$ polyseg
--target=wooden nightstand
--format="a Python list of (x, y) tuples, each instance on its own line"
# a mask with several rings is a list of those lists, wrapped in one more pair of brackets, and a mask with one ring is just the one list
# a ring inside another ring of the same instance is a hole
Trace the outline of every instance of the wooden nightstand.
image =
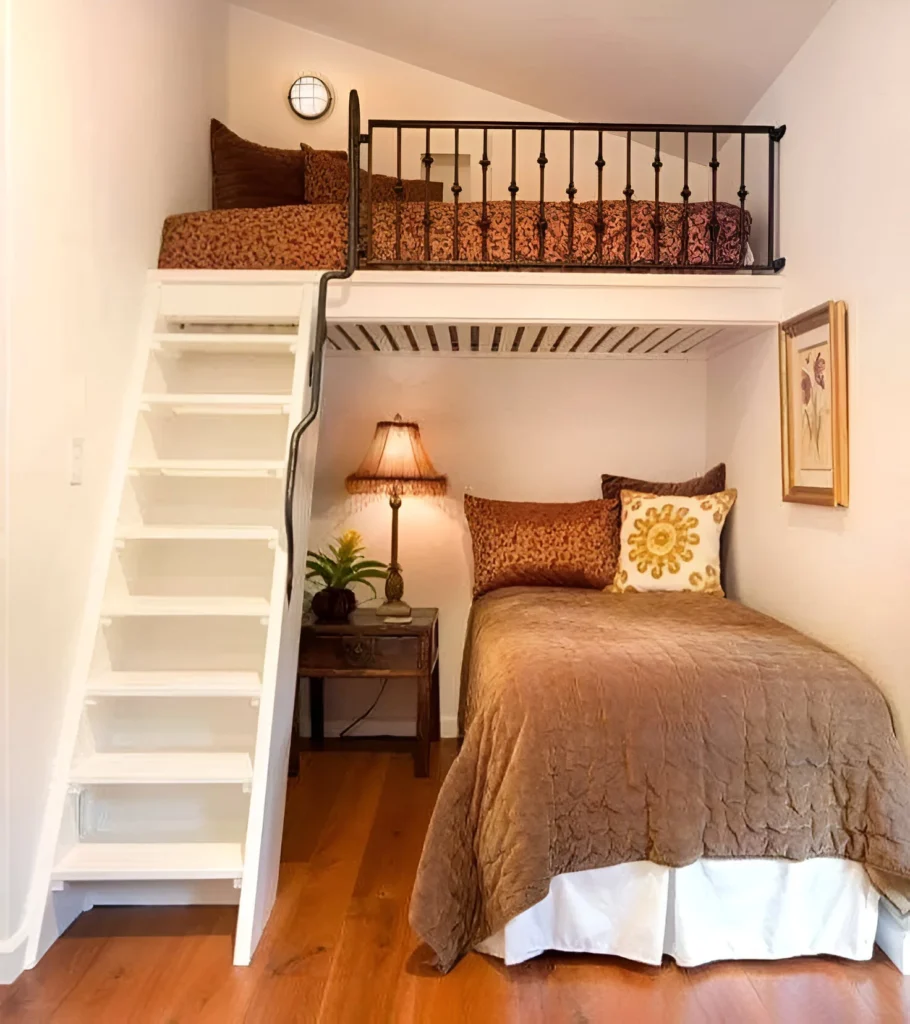
[[(324, 738), (324, 686), (327, 678), (415, 678), (417, 685), (416, 740), (414, 750), (415, 776), (426, 777), (429, 773), (429, 744), (440, 737), (438, 646), (438, 610), (434, 608), (414, 608), (409, 624), (388, 623), (371, 610), (356, 610), (346, 624), (319, 623), (309, 616), (304, 618), (301, 631), (298, 676), (310, 679), (310, 707), (313, 747), (321, 744)], [(300, 761), (299, 710), (295, 701), (291, 751), (291, 774)]]

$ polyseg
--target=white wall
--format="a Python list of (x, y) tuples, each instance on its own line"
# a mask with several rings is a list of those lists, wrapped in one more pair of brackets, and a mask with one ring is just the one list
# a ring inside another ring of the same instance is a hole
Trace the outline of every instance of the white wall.
[[(9, 252), (10, 425), (9, 702), (2, 748), (16, 772), (7, 812), (12, 834), (9, 868), (0, 882), (0, 893), (11, 895), (9, 906), (0, 908), (0, 940), (20, 926), (68, 676), (127, 367), (132, 356), (145, 272), (155, 265), (162, 221), (168, 213), (206, 206), (210, 185), (207, 120), (224, 112), (226, 10), (221, 0), (80, 0), (7, 0), (10, 14), (6, 82), (10, 209), (3, 225)], [(71, 488), (69, 453), (73, 437), (85, 438), (84, 484)]]
[[(324, 410), (320, 425), (311, 542), (316, 547), (349, 526), (362, 532), (371, 557), (389, 559), (391, 512), (382, 498), (362, 509), (347, 499), (343, 479), (360, 464), (378, 420), (400, 415), (418, 420), (427, 451), (439, 471), (449, 476), (449, 500), (405, 498), (400, 515), (400, 556), (409, 604), (440, 607), (443, 734), (454, 735), (462, 644), (471, 597), (471, 553), (460, 500), (467, 489), (479, 496), (508, 500), (571, 501), (600, 497), (600, 474), (610, 472), (670, 479), (685, 478), (705, 470), (705, 364), (692, 362), (433, 356), (402, 354), (328, 358)], [(414, 688), (391, 683), (371, 719), (355, 733), (414, 730)], [(369, 706), (378, 691), (375, 682), (333, 681), (326, 691), (326, 722), (346, 724)]]
[(845, 299), (849, 310), (851, 500), (849, 510), (822, 509), (782, 503), (776, 338), (737, 349), (709, 365), (709, 459), (727, 458), (730, 483), (741, 490), (732, 528), (732, 568), (736, 593), (748, 603), (774, 614), (842, 651), (871, 673), (891, 699), (905, 744), (910, 738), (910, 683), (907, 666), (907, 611), (910, 606), (910, 465), (906, 389), (910, 374), (910, 346), (907, 342), (906, 242), (910, 220), (900, 181), (901, 169), (910, 166), (910, 134), (904, 130), (910, 74), (905, 48), (910, 37), (910, 5), (903, 0), (839, 0), (748, 119), (789, 124), (782, 150), (781, 241), (786, 258), (785, 309), (790, 316), (829, 299)]
[[(300, 28), (241, 7), (231, 6), (229, 26), (228, 89), (227, 123), (235, 132), (263, 144), (295, 149), (302, 141), (318, 149), (347, 149), (347, 96), (352, 87), (360, 93), (364, 133), (369, 118), (564, 121), (553, 114), (359, 47)], [(293, 115), (286, 98), (291, 82), (307, 71), (325, 76), (336, 91), (336, 108), (327, 119), (312, 124)], [(539, 134), (521, 133), (518, 182), (520, 199), (539, 198)], [(547, 139), (547, 199), (566, 199), (568, 155), (565, 133)], [(604, 197), (618, 199), (625, 184), (625, 141), (607, 134), (604, 138)], [(491, 198), (505, 199), (510, 173), (510, 143), (506, 133), (490, 133)], [(576, 144), (576, 184), (579, 200), (596, 197), (596, 147), (588, 135)], [(633, 182), (638, 199), (653, 197), (653, 138), (647, 138), (648, 145), (634, 145)], [(423, 177), (420, 158), (426, 149), (423, 130), (404, 133), (404, 177)], [(661, 174), (661, 197), (677, 199), (682, 185), (682, 160), (664, 156)], [(480, 199), (480, 175), (477, 165), (482, 153), (480, 132), (462, 132), (460, 153), (469, 153), (474, 170), (470, 196)], [(393, 133), (388, 130), (375, 138), (374, 170), (387, 174), (395, 171)], [(704, 166), (692, 164), (690, 182), (697, 198), (709, 198), (709, 173)], [(431, 150), (453, 152), (453, 138), (438, 131), (431, 138)]]

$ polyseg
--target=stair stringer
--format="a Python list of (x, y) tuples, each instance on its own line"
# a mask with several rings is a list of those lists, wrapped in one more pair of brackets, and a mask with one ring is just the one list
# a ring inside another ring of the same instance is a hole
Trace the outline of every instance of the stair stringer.
[(111, 554), (114, 542), (152, 340), (161, 299), (161, 283), (151, 282), (147, 286), (139, 324), (133, 361), (122, 407), (119, 427), (99, 526), (94, 543), (94, 553), (64, 706), (64, 712), (50, 775), (50, 782), (26, 908), (25, 924), (27, 935), (25, 967), (32, 968), (53, 943), (88, 906), (86, 893), (73, 887), (51, 892), (51, 876), (69, 785), (69, 775), (86, 697), (90, 670), (102, 609)]
[[(290, 601), (286, 597), (287, 575), (287, 536), (282, 529), (271, 589), (269, 621), (256, 742), (249, 815), (233, 962), (237, 967), (249, 964), (269, 917), (277, 892), (294, 703), (296, 690), (308, 533), (313, 490), (318, 423), (314, 423), (304, 436), (298, 452), (293, 510), (295, 561)], [(308, 368), (314, 345), (317, 287), (306, 283), (302, 289), (287, 447), (294, 429), (303, 416), (309, 400)]]

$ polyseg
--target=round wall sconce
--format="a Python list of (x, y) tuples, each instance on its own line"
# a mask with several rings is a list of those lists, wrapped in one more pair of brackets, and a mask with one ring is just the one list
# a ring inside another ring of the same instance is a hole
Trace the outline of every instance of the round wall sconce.
[(288, 100), (292, 110), (299, 117), (304, 120), (313, 121), (326, 117), (331, 111), (334, 101), (332, 89), (326, 80), (316, 75), (305, 75), (296, 79), (289, 89)]

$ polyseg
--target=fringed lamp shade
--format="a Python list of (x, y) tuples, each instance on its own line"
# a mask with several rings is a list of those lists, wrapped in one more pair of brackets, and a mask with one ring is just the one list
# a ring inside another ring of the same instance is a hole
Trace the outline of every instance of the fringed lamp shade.
[(447, 491), (447, 477), (437, 473), (422, 443), (417, 423), (403, 421), (399, 415), (395, 420), (379, 422), (369, 449), (359, 468), (345, 479), (347, 490), (353, 494), (370, 494), (430, 496), (444, 496)]

